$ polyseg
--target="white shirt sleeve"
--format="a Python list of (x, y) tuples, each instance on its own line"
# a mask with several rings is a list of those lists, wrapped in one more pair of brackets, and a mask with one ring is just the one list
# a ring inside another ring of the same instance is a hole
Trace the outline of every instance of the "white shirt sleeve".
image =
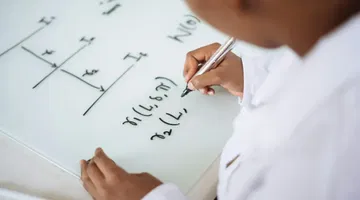
[(187, 200), (186, 196), (182, 193), (176, 185), (169, 183), (165, 183), (167, 184), (163, 184), (154, 189), (144, 197), (143, 198), (142, 200)]
[(282, 58), (290, 56), (299, 59), (299, 57), (290, 49), (286, 47), (283, 47), (276, 50), (272, 50), (264, 55), (253, 57), (245, 57), (247, 56), (242, 57), (243, 66), (244, 86), (243, 97), (239, 99), (240, 106), (241, 105), (246, 107), (249, 106), (252, 99), (258, 89), (262, 86), (271, 70), (282, 65)]
[(337, 159), (332, 167), (331, 179), (328, 191), (328, 200), (351, 200), (360, 199), (360, 160), (359, 156), (360, 148), (359, 143), (360, 139), (358, 130), (349, 140), (348, 144), (346, 146), (345, 150), (339, 153)]
[(265, 56), (264, 57), (252, 58), (248, 57), (244, 57), (242, 58), (243, 66), (244, 86), (243, 97), (239, 99), (241, 105), (248, 105), (253, 96), (256, 91), (256, 90), (266, 78), (268, 74), (268, 72), (266, 69), (266, 64), (268, 61), (269, 57)]

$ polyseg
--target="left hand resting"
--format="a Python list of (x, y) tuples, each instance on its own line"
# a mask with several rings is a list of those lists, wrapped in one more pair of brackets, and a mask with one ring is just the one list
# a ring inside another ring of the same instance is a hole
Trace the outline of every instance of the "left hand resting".
[(101, 148), (97, 148), (95, 152), (95, 156), (88, 162), (84, 160), (81, 160), (81, 179), (83, 183), (84, 187), (93, 198), (97, 200), (140, 200), (148, 193), (158, 186), (162, 184), (162, 182), (148, 173), (132, 174), (128, 173), (123, 169), (121, 167), (117, 166), (115, 162), (108, 157)]

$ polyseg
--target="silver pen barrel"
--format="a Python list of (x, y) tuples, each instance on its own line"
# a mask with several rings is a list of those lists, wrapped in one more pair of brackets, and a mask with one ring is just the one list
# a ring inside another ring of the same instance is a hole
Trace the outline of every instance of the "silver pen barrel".
[(236, 42), (236, 39), (234, 38), (230, 38), (227, 42), (222, 45), (210, 58), (199, 70), (193, 77), (200, 75), (208, 71), (209, 70), (213, 67), (215, 67), (222, 62), (222, 61), (225, 57), (229, 51), (231, 51), (234, 46)]

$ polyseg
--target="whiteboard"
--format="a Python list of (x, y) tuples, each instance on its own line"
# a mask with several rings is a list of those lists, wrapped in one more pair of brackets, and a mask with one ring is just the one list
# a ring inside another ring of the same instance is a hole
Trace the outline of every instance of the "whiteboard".
[[(79, 0), (75, 1), (65, 0), (13, 0), (0, 2), (0, 28), (5, 31), (0, 31), (0, 131), (35, 151), (51, 162), (75, 176), (80, 176), (79, 160), (91, 158), (96, 147), (101, 147), (118, 164), (130, 172), (149, 172), (163, 181), (176, 183), (184, 193), (188, 193), (218, 156), (232, 132), (232, 121), (240, 109), (236, 98), (217, 88), (217, 95), (209, 97), (194, 92), (184, 98), (179, 98), (185, 86), (182, 74), (185, 55), (188, 51), (213, 42), (224, 42), (226, 37), (199, 19), (179, 0)], [(237, 50), (250, 55), (258, 50), (241, 42)]]

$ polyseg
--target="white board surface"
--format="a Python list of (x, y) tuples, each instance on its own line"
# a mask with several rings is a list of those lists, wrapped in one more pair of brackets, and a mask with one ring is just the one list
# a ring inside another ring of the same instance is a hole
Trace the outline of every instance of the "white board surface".
[[(226, 37), (213, 29), (193, 15), (181, 0), (156, 0), (152, 1), (138, 0), (60, 0), (14, 0), (0, 2), (0, 101), (0, 130), (75, 175), (80, 176), (79, 160), (91, 158), (96, 147), (101, 147), (121, 166), (131, 172), (149, 172), (166, 182), (176, 183), (185, 194), (195, 185), (202, 175), (218, 156), (232, 131), (232, 121), (240, 109), (236, 98), (221, 90), (217, 90), (218, 95), (207, 97), (195, 92), (182, 99), (180, 95), (185, 86), (182, 74), (185, 55), (188, 51), (213, 42), (224, 42)], [(256, 50), (241, 43), (242, 52), (251, 54)], [(131, 122), (125, 123), (127, 117)]]

